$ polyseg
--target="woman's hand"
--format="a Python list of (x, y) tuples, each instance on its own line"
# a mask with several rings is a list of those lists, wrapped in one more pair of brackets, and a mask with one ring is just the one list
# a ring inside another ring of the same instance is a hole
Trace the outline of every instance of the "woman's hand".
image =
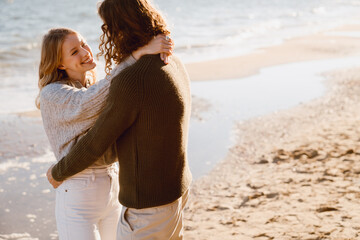
[(137, 60), (144, 55), (151, 54), (156, 54), (160, 53), (160, 56), (166, 65), (168, 62), (168, 56), (172, 54), (173, 50), (174, 43), (170, 37), (163, 34), (158, 34), (160, 35), (155, 36), (148, 44), (138, 49), (132, 53), (133, 57)]
[(51, 165), (46, 174), (47, 178), (49, 182), (55, 189), (62, 184), (62, 180), (61, 182), (59, 182), (53, 179), (51, 171), (54, 165)]

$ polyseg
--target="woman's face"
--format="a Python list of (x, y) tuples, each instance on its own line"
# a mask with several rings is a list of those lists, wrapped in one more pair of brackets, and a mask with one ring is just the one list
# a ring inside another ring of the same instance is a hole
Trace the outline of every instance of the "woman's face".
[(73, 78), (77, 78), (77, 76), (80, 76), (86, 72), (96, 67), (96, 63), (94, 61), (92, 52), (90, 48), (82, 38), (76, 34), (69, 34), (65, 39), (62, 46), (62, 61), (59, 69), (65, 70), (69, 76), (69, 77)]

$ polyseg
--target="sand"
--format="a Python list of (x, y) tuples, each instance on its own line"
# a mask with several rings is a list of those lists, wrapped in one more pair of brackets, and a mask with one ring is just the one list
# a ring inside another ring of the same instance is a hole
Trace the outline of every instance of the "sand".
[[(327, 73), (327, 91), (325, 96), (289, 109), (241, 122), (235, 123), (236, 141), (225, 158), (207, 175), (193, 182), (192, 187), (192, 194), (185, 212), (185, 239), (360, 239), (359, 215), (360, 209), (360, 131), (358, 127), (360, 123), (360, 69), (353, 68), (335, 72)], [(0, 199), (3, 205), (0, 227), (0, 239), (57, 239), (56, 230), (54, 225), (53, 204), (54, 192), (49, 189), (44, 173), (54, 159), (47, 157), (25, 164), (21, 159), (48, 153), (49, 147), (41, 122), (39, 110), (10, 116), (2, 120), (0, 147), (0, 160), (11, 159), (17, 164), (0, 162)], [(248, 55), (227, 59), (189, 64), (187, 66), (192, 81), (238, 78), (257, 73), (261, 68), (291, 62), (342, 57), (360, 54), (360, 41), (354, 37), (334, 36), (324, 33), (289, 40), (280, 45), (262, 49)], [(202, 120), (202, 113), (211, 110), (211, 105), (203, 99), (193, 96), (193, 118)], [(360, 26), (346, 26), (332, 31), (360, 31)], [(14, 176), (7, 175), (13, 171)]]
[(39, 111), (35, 111), (33, 112), (29, 112), (17, 114), (7, 115), (0, 115), (0, 122), (1, 126), (0, 131), (0, 163), (2, 160), (25, 156), (30, 157), (38, 156), (44, 153), (49, 146), (42, 123), (41, 116)]
[[(230, 150), (226, 158), (220, 163), (206, 176), (193, 183), (192, 194), (185, 216), (186, 239), (360, 239), (360, 164), (360, 113), (360, 68), (325, 73), (327, 80), (327, 93), (322, 97), (291, 109), (278, 112), (236, 124), (236, 143)], [(340, 41), (345, 45), (353, 40)], [(315, 47), (310, 44), (309, 49)]]
[(232, 147), (228, 155), (210, 174), (195, 182), (193, 186), (192, 198), (186, 212), (186, 239), (358, 239), (360, 235), (359, 221), (360, 199), (360, 126), (360, 68), (331, 74), (331, 87), (324, 97), (292, 109), (236, 124), (237, 144)]

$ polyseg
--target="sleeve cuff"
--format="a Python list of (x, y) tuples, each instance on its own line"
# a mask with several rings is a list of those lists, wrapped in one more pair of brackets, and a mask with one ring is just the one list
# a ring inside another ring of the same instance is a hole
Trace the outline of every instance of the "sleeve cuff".
[(58, 174), (57, 168), (57, 164), (55, 164), (52, 169), (51, 172), (53, 179), (57, 181), (62, 181), (66, 179), (62, 178), (60, 174)]

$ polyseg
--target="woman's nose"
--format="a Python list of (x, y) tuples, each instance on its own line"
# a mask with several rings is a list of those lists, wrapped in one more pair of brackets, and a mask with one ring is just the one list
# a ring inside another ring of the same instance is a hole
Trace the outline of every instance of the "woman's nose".
[(88, 55), (90, 55), (90, 54), (87, 50), (83, 49), (82, 48), (81, 54), (82, 52), (82, 57), (84, 57)]
[(84, 57), (88, 55), (90, 56), (91, 55), (89, 51), (87, 49), (83, 48), (81, 48), (81, 56)]

